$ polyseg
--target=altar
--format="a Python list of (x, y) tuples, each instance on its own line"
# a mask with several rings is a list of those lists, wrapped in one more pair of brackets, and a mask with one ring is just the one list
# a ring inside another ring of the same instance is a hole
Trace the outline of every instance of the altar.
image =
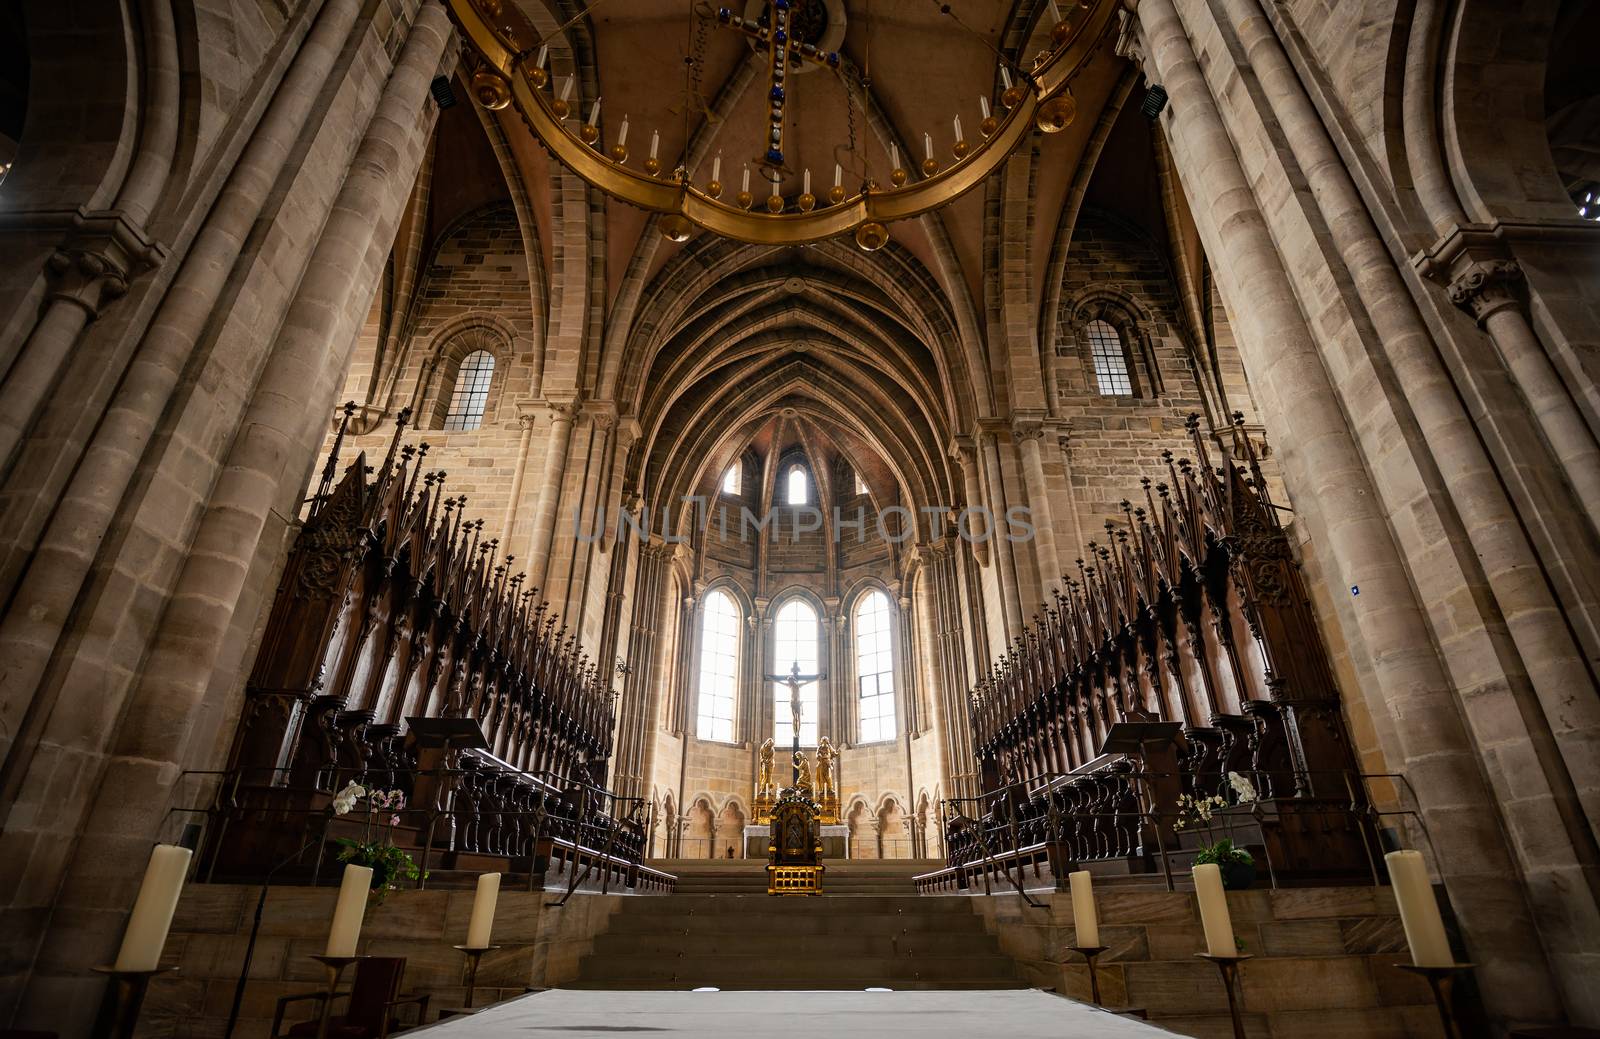
[[(849, 826), (842, 823), (831, 824), (825, 823), (820, 826), (823, 859), (844, 859), (849, 857)], [(744, 855), (748, 858), (763, 858), (767, 856), (770, 837), (770, 825), (765, 823), (747, 824), (744, 830)]]

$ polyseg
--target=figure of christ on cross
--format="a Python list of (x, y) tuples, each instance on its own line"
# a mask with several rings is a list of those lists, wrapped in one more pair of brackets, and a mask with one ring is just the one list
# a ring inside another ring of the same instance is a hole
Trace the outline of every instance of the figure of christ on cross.
[(793, 738), (792, 779), (791, 786), (797, 786), (800, 778), (800, 735), (803, 717), (803, 704), (798, 695), (801, 686), (827, 677), (826, 673), (804, 675), (800, 674), (798, 660), (792, 664), (788, 675), (779, 675), (769, 674), (765, 676), (767, 680), (784, 684), (789, 688)]
[(770, 61), (768, 104), (769, 127), (767, 146), (761, 162), (775, 182), (784, 173), (783, 131), (787, 76), (790, 59), (807, 61), (830, 68), (838, 68), (840, 60), (838, 52), (821, 51), (813, 45), (792, 38), (790, 34), (790, 14), (791, 0), (770, 0), (771, 26), (763, 27), (758, 21), (742, 18), (726, 7), (718, 8), (717, 17), (720, 23), (741, 31), (753, 39), (758, 47), (768, 52)]

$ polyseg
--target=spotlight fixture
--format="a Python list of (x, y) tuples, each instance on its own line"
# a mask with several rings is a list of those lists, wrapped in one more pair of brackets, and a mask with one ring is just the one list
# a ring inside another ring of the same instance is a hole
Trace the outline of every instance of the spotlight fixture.
[(1151, 121), (1156, 120), (1166, 105), (1169, 96), (1162, 85), (1153, 85), (1148, 90), (1141, 104), (1140, 109), (1141, 114)]

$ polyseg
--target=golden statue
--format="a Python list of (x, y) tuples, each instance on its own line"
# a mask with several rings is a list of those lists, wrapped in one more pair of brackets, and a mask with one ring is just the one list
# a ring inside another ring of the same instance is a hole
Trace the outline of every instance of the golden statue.
[(772, 779), (774, 760), (774, 742), (772, 738), (768, 738), (761, 745), (759, 751), (759, 774), (756, 795), (758, 800), (765, 800), (770, 801), (774, 795)]
[(797, 778), (795, 784), (795, 788), (810, 792), (813, 788), (810, 763), (802, 752), (794, 752), (793, 760)]
[(819, 801), (837, 796), (834, 778), (834, 764), (839, 754), (833, 747), (828, 736), (821, 736), (816, 752), (816, 767), (815, 771), (816, 783), (815, 793)]

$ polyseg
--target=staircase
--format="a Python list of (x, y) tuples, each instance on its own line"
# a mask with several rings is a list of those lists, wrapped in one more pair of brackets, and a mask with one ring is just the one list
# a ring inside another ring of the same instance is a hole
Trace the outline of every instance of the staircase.
[(828, 862), (822, 897), (774, 897), (766, 895), (764, 863), (750, 860), (670, 860), (651, 864), (679, 876), (676, 895), (625, 898), (580, 964), (578, 979), (566, 987), (593, 989), (691, 989), (842, 990), (881, 987), (895, 989), (993, 989), (1026, 987), (1011, 959), (1004, 954), (967, 897), (917, 897), (911, 877), (930, 868), (927, 862), (901, 860)]

